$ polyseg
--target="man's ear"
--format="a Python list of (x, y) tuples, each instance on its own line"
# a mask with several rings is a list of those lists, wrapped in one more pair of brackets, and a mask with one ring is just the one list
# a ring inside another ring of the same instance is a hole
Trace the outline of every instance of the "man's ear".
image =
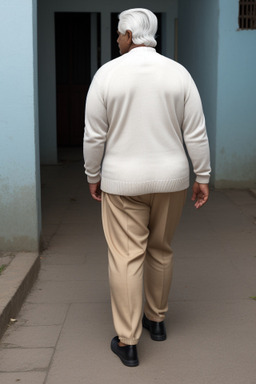
[(132, 41), (132, 32), (129, 30), (126, 31), (126, 32), (129, 44), (130, 43), (131, 45)]

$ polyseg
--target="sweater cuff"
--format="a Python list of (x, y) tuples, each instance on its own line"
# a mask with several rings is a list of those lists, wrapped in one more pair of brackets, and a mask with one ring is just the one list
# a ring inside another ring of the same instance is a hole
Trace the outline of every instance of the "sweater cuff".
[(209, 184), (210, 178), (210, 176), (197, 176), (195, 180), (197, 182), (200, 184)]
[(88, 183), (92, 184), (96, 184), (97, 183), (101, 180), (101, 176), (99, 175), (98, 175), (94, 177), (90, 176), (87, 176), (87, 179)]

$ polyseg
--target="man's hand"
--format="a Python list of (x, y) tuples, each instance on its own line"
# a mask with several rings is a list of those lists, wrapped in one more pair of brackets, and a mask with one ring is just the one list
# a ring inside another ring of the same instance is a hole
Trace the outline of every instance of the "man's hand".
[(92, 198), (100, 202), (101, 202), (101, 194), (100, 181), (97, 183), (89, 183), (89, 188)]
[(209, 195), (209, 185), (207, 184), (201, 184), (197, 182), (195, 182), (192, 189), (193, 191), (192, 197), (192, 201), (196, 201), (195, 204), (194, 204), (197, 209), (201, 207), (208, 201)]

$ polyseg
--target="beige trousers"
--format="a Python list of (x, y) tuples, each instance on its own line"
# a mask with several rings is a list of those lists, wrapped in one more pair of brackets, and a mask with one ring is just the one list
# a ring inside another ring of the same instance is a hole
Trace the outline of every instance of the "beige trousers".
[(121, 342), (131, 345), (137, 345), (143, 328), (141, 322), (143, 302), (143, 279), (144, 283), (145, 302), (144, 311), (147, 318), (153, 321), (163, 321), (168, 308), (168, 297), (171, 285), (173, 262), (172, 258), (173, 254), (170, 244), (177, 226), (179, 222), (186, 197), (186, 190), (178, 192), (151, 194), (128, 197), (102, 193), (102, 216), (103, 228), (108, 246), (110, 293), (114, 327)]

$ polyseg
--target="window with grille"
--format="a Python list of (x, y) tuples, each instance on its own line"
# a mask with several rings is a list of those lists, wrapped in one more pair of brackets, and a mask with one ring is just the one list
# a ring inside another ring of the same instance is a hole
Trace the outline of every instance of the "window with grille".
[(245, 29), (256, 29), (256, 0), (240, 0), (239, 3), (239, 28), (244, 30)]

